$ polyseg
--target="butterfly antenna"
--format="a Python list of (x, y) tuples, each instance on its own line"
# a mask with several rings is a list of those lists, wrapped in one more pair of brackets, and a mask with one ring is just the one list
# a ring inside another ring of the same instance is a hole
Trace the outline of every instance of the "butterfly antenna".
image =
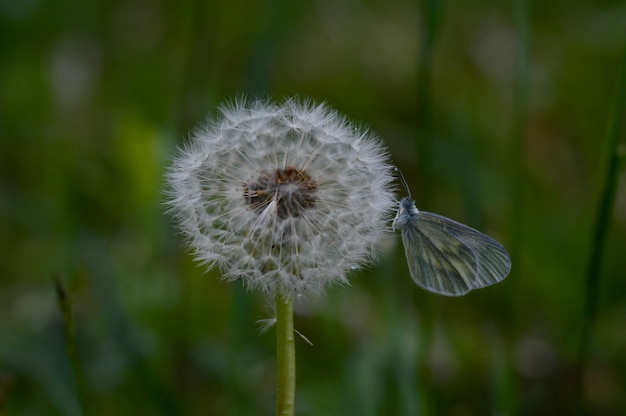
[(398, 167), (394, 167), (393, 169), (394, 173), (400, 180), (402, 184), (405, 188), (408, 194), (409, 198), (412, 198), (410, 190), (404, 176), (403, 175), (401, 171)]

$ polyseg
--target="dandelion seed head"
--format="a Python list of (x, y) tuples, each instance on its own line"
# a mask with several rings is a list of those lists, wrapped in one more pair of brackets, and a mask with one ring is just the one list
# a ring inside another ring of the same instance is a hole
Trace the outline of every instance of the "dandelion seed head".
[(167, 174), (169, 209), (194, 252), (197, 260), (209, 267), (218, 266), (226, 280), (242, 279), (251, 288), (274, 294), (320, 293), (331, 283), (347, 283), (347, 273), (370, 262), (374, 255), (378, 241), (386, 233), (394, 205), (392, 169), (385, 149), (374, 135), (358, 128), (326, 106), (290, 99), (280, 104), (263, 101), (248, 102), (240, 100), (220, 107), (218, 116), (196, 131), (174, 160)]

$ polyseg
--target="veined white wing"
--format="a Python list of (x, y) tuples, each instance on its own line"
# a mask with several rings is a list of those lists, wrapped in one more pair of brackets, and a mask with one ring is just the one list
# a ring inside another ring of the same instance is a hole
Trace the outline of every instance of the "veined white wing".
[(428, 212), (418, 211), (413, 200), (404, 197), (393, 226), (401, 229), (404, 246), (410, 273), (414, 281), (423, 288), (436, 293), (449, 296), (461, 296), (472, 290), (494, 284), (504, 279), (510, 271), (511, 261), (505, 249), (494, 239), (470, 227), (440, 215)]

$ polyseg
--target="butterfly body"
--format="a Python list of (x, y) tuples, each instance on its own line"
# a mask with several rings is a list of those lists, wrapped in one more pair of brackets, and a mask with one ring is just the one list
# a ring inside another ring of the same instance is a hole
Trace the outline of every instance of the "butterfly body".
[(421, 287), (432, 292), (449, 296), (461, 296), (474, 289), (485, 287), (503, 280), (509, 273), (511, 266), (510, 259), (505, 249), (494, 239), (470, 227), (440, 215), (424, 211), (419, 211), (411, 198), (404, 197), (400, 202), (398, 212), (392, 226), (394, 230), (400, 228), (410, 273), (414, 281)]
[(420, 212), (417, 208), (414, 201), (407, 197), (403, 197), (400, 202), (398, 212), (393, 222), (392, 227), (394, 231), (398, 228), (402, 228), (407, 225), (415, 222), (420, 216)]

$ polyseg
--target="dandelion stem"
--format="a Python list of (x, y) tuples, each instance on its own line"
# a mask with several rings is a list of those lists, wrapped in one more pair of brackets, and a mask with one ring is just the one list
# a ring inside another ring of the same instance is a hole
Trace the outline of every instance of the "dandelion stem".
[(292, 301), (291, 296), (285, 296), (278, 294), (276, 297), (276, 320), (277, 342), (277, 403), (276, 416), (293, 416), (295, 404), (295, 340), (293, 320)]

